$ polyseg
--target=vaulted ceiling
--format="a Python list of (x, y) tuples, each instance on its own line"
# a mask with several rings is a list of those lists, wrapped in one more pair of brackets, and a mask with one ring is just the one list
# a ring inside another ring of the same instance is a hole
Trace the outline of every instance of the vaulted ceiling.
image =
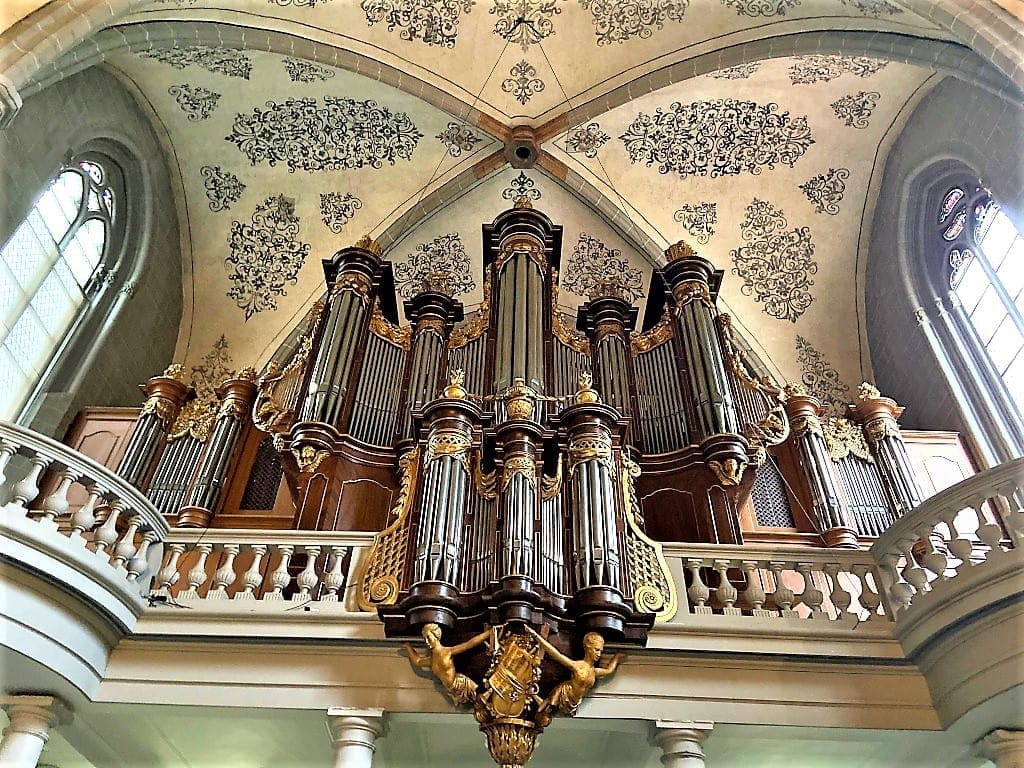
[[(812, 380), (838, 403), (871, 370), (863, 332), (863, 270), (877, 187), (888, 149), (911, 110), (944, 75), (942, 52), (954, 48), (947, 34), (896, 1), (882, 0), (234, 0), (158, 0), (141, 6), (96, 37), (103, 59), (151, 112), (180, 180), (180, 219), (187, 234), (186, 310), (178, 352), (187, 365), (198, 365), (224, 335), (230, 359), (238, 366), (264, 363), (323, 290), (320, 260), (368, 233), (382, 243), (400, 278), (437, 259), (461, 269), (460, 298), (469, 306), (481, 300), (481, 227), (523, 192), (565, 230), (561, 303), (572, 310), (595, 273), (613, 269), (630, 283), (641, 306), (664, 247), (682, 238), (726, 272), (721, 302), (767, 364), (784, 380)], [(517, 145), (529, 147), (527, 168), (508, 166)]]

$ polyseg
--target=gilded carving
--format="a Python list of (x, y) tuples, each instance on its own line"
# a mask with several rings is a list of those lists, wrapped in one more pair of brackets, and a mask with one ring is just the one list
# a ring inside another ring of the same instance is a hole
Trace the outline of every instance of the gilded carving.
[(615, 470), (612, 464), (612, 444), (609, 437), (598, 434), (585, 437), (580, 437), (570, 441), (568, 452), (569, 470), (570, 477), (574, 475), (576, 468), (581, 462), (590, 461), (596, 461), (606, 466), (610, 473)]
[(542, 245), (530, 237), (522, 236), (514, 236), (505, 241), (501, 245), (496, 263), (496, 268), (499, 272), (505, 263), (518, 254), (524, 254), (539, 266), (542, 272), (547, 269), (547, 263)]
[(443, 646), (441, 629), (436, 623), (427, 623), (422, 629), (422, 635), (429, 651), (425, 656), (420, 654), (407, 642), (405, 647), (411, 663), (416, 667), (431, 671), (441, 683), (457, 705), (470, 704), (477, 694), (477, 683), (466, 675), (456, 671), (454, 657), (487, 642), (493, 635), (489, 627), (477, 635), (462, 643), (452, 646)]
[(571, 659), (563, 654), (543, 637), (527, 625), (527, 630), (550, 657), (566, 668), (570, 674), (570, 678), (558, 684), (538, 707), (537, 720), (542, 727), (550, 723), (554, 710), (570, 716), (575, 715), (584, 697), (594, 686), (597, 680), (614, 674), (619, 664), (626, 656), (621, 653), (616, 653), (608, 664), (602, 667), (598, 665), (604, 649), (605, 640), (598, 632), (589, 632), (583, 637), (584, 658), (577, 660)]
[(626, 522), (626, 547), (627, 565), (634, 588), (633, 599), (638, 610), (654, 613), (657, 621), (664, 622), (673, 617), (677, 610), (677, 597), (674, 584), (664, 556), (661, 543), (651, 539), (643, 532), (643, 523), (635, 490), (635, 479), (641, 472), (639, 465), (624, 455), (620, 458), (622, 467), (620, 473)]
[(646, 332), (641, 334), (631, 335), (630, 340), (631, 349), (634, 355), (647, 352), (672, 338), (673, 330), (671, 319), (666, 308), (658, 322)]
[(599, 394), (592, 386), (593, 380), (592, 375), (587, 371), (581, 371), (578, 377), (578, 389), (574, 397), (575, 403), (580, 404), (590, 404), (600, 402)]
[(449, 381), (443, 393), (445, 398), (461, 399), (466, 398), (468, 393), (465, 389), (465, 370), (461, 368), (456, 369), (452, 369), (449, 374)]
[(316, 323), (319, 313), (310, 322), (306, 335), (302, 338), (294, 355), (282, 370), (277, 363), (271, 363), (266, 372), (260, 379), (253, 407), (253, 425), (264, 432), (280, 434), (288, 430), (293, 422), (298, 401), (300, 382), (305, 372), (310, 353), (312, 341), (312, 329)]
[(674, 261), (682, 259), (689, 259), (695, 257), (696, 253), (692, 247), (685, 241), (681, 240), (673, 244), (666, 249), (665, 254), (667, 261)]
[(485, 275), (483, 287), (483, 300), (477, 310), (469, 316), (463, 324), (453, 330), (450, 335), (448, 345), (450, 349), (460, 348), (479, 337), (485, 332), (489, 325), (490, 316), (489, 312), (491, 289), (491, 281), (489, 272)]
[(368, 234), (365, 234), (358, 239), (354, 245), (355, 247), (370, 251), (370, 252), (379, 257), (383, 255), (383, 250), (379, 243)]
[(679, 307), (683, 307), (695, 300), (699, 301), (710, 308), (714, 308), (707, 283), (699, 280), (684, 280), (673, 288), (673, 295)]
[(394, 325), (384, 317), (378, 302), (374, 306), (370, 321), (370, 331), (376, 335), (406, 350), (410, 349), (412, 330), (407, 326)]
[(515, 454), (505, 459), (502, 476), (502, 491), (506, 490), (514, 477), (519, 476), (523, 477), (531, 487), (536, 488), (537, 482), (537, 476), (535, 462), (531, 456), (524, 454)]
[(360, 586), (357, 598), (360, 609), (374, 612), (379, 605), (393, 604), (399, 594), (408, 547), (409, 533), (407, 521), (410, 504), (417, 480), (419, 447), (401, 456), (399, 462), (400, 484), (398, 497), (390, 512), (395, 521), (376, 535), (359, 582)]
[(162, 395), (158, 394), (154, 394), (145, 401), (140, 411), (139, 418), (151, 413), (156, 415), (162, 423), (166, 430), (175, 418), (177, 408), (174, 402)]
[(542, 498), (545, 502), (560, 494), (562, 483), (562, 462), (560, 459), (556, 464), (556, 474), (552, 477), (542, 474), (541, 482), (542, 488)]
[(318, 449), (310, 445), (306, 445), (299, 448), (292, 448), (292, 452), (301, 473), (311, 473), (316, 472), (323, 460), (331, 454), (328, 450)]
[(372, 288), (372, 284), (367, 276), (358, 272), (345, 272), (338, 275), (334, 283), (332, 290), (332, 295), (336, 295), (344, 291), (351, 291), (357, 293), (364, 304), (369, 303)]
[(791, 428), (794, 436), (800, 438), (809, 433), (813, 434), (822, 435), (822, 429), (821, 422), (817, 416), (807, 415), (802, 415), (795, 418), (791, 421)]
[(556, 310), (552, 312), (552, 326), (553, 334), (563, 343), (570, 348), (579, 353), (590, 356), (590, 344), (584, 335), (580, 333), (567, 321), (566, 317), (563, 313)]
[(471, 437), (457, 430), (434, 430), (429, 436), (424, 457), (424, 466), (443, 456), (450, 456), (462, 464), (468, 475), (471, 471), (468, 459), (468, 452), (472, 442)]
[(713, 460), (708, 461), (708, 466), (714, 473), (716, 477), (723, 485), (730, 486), (738, 485), (742, 481), (742, 477), (748, 463), (734, 458), (728, 458), (723, 461)]
[(836, 418), (822, 420), (822, 432), (827, 450), (832, 459), (837, 461), (842, 459), (851, 453), (864, 461), (873, 462), (873, 458), (866, 442), (864, 432), (859, 426), (845, 418)]

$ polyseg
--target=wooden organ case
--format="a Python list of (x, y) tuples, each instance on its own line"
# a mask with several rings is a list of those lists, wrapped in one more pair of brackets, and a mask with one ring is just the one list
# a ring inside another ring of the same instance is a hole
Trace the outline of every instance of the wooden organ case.
[(637, 329), (638, 313), (610, 275), (598, 280), (574, 319), (558, 309), (562, 229), (524, 200), (483, 227), (484, 301), (470, 314), (452, 297), (445, 273), (429, 275), (403, 309), (409, 324), (399, 325), (391, 266), (368, 237), (323, 262), (327, 288), (285, 364), (271, 364), (260, 377), (251, 368), (222, 382), (217, 410), (196, 414), (179, 366), (146, 384), (147, 399), (117, 467), (182, 527), (278, 527), (376, 532), (357, 587), (360, 607), (378, 611), (389, 637), (424, 636), (429, 653), (412, 661), (435, 674), (457, 704), (472, 705), (496, 762), (521, 766), (554, 712), (572, 713), (596, 678), (613, 672), (616, 664), (598, 666), (604, 641), (643, 645), (655, 620), (669, 618), (677, 610), (675, 589), (659, 541), (743, 544), (743, 530), (786, 529), (797, 542), (853, 548), (921, 500), (896, 421), (902, 409), (865, 384), (848, 420), (823, 420), (820, 402), (799, 387), (780, 388), (752, 364), (715, 301), (724, 274), (682, 242), (667, 249), (665, 266), (653, 272), (645, 328)]

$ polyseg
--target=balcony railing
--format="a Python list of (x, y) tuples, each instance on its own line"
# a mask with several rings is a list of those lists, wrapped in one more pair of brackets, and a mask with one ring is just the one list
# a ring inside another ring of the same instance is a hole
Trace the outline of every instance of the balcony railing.
[[(67, 561), (69, 555), (76, 559), (87, 554), (86, 564), (103, 564), (105, 575), (137, 595), (149, 591), (148, 577), (152, 577), (151, 552), (168, 532), (167, 523), (143, 494), (106, 468), (60, 443), (16, 425), (0, 421), (0, 488), (8, 488), (1, 524), (10, 546), (17, 544), (45, 551)], [(7, 476), (19, 462), (28, 465), (17, 478)], [(70, 499), (75, 497), (85, 502), (74, 504)], [(13, 461), (15, 456), (23, 457), (22, 462)]]
[(895, 523), (877, 539), (870, 551), (880, 565), (884, 590), (890, 601), (897, 621), (937, 610), (949, 611), (951, 596), (988, 591), (988, 598), (995, 599), (994, 589), (1009, 594), (1022, 591), (1024, 570), (1024, 459), (1017, 459), (973, 476), (935, 495)]

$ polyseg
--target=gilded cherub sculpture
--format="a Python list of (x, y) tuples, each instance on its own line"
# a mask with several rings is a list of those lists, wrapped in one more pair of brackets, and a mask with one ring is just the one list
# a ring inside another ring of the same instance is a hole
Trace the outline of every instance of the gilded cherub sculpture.
[(472, 703), (477, 691), (477, 683), (467, 676), (456, 671), (453, 657), (472, 649), (485, 642), (491, 637), (492, 633), (489, 627), (477, 635), (459, 644), (448, 647), (441, 643), (441, 629), (436, 623), (427, 623), (421, 630), (429, 652), (423, 656), (409, 643), (404, 644), (411, 662), (417, 667), (431, 671), (449, 693), (457, 705)]
[(606, 667), (597, 666), (604, 649), (604, 639), (598, 632), (588, 632), (583, 639), (584, 657), (579, 660), (569, 658), (531, 628), (527, 627), (550, 657), (568, 669), (570, 673), (569, 679), (556, 685), (547, 698), (542, 701), (537, 710), (539, 724), (545, 725), (551, 721), (551, 710), (557, 710), (569, 716), (574, 716), (582, 700), (593, 687), (598, 679), (614, 674), (618, 665), (626, 656), (617, 652)]

